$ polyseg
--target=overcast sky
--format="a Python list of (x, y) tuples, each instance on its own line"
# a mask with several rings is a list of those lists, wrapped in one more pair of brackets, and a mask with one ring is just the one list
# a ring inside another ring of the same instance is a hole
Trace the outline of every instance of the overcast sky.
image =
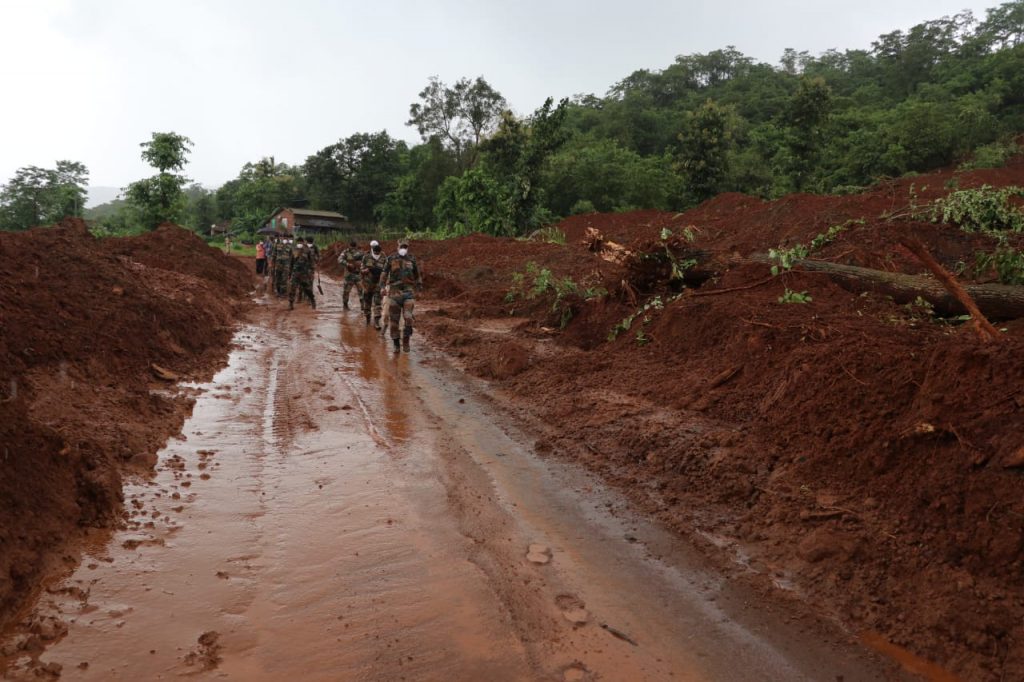
[(786, 46), (818, 53), (830, 48), (867, 48), (879, 34), (969, 8), (979, 17), (999, 0), (720, 0), (713, 2), (654, 0), (474, 0), (392, 1), (384, 0), (0, 0), (0, 77), (6, 97), (0, 113), (0, 183), (25, 164), (51, 166), (57, 158), (83, 161), (91, 171), (91, 185), (121, 186), (151, 173), (139, 158), (138, 144), (155, 131), (176, 131), (195, 140), (188, 175), (211, 187), (234, 177), (243, 163), (273, 154), (280, 162), (299, 163), (318, 149), (356, 132), (387, 129), (391, 134), (414, 142), (416, 131), (405, 126), (409, 106), (432, 74), (450, 82), (460, 77), (483, 75), (522, 114), (534, 110), (545, 98), (604, 91), (637, 68), (664, 69), (677, 55), (714, 50), (730, 44), (758, 60), (775, 63)]

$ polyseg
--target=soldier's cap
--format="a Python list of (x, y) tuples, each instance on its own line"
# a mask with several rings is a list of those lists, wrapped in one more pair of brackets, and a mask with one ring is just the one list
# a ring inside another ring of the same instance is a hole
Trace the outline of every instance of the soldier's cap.
[(379, 246), (379, 242), (376, 240), (371, 240), (370, 245), (372, 247)]
[(408, 239), (403, 239), (399, 241), (399, 247), (408, 247), (409, 243)]

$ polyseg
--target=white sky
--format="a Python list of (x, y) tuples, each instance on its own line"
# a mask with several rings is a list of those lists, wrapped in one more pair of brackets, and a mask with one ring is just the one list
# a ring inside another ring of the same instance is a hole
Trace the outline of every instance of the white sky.
[(269, 154), (287, 163), (300, 163), (317, 150), (355, 132), (387, 130), (393, 135), (415, 142), (417, 132), (405, 126), (409, 106), (432, 74), (450, 82), (462, 76), (483, 75), (520, 112), (530, 112), (546, 98), (589, 92), (600, 94), (637, 68), (666, 68), (677, 55), (709, 51), (731, 44), (752, 57), (775, 64), (786, 46), (818, 53), (829, 48), (867, 48), (879, 34), (969, 8), (979, 17), (999, 0), (770, 0), (669, 1), (641, 0), (435, 0), (431, 2), (371, 0), (0, 0), (0, 77), (6, 102), (0, 110), (0, 184), (25, 164), (52, 166), (56, 159), (80, 160), (89, 167), (93, 186), (122, 186), (151, 172), (139, 158), (138, 144), (155, 131), (176, 131), (196, 142), (187, 174), (210, 187), (234, 177), (243, 164)]

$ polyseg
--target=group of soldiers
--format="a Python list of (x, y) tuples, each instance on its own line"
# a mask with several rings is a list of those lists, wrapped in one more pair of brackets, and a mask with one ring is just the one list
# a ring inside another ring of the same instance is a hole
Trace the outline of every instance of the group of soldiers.
[(312, 308), (316, 309), (316, 301), (313, 291), (313, 283), (320, 256), (318, 248), (311, 238), (283, 236), (275, 235), (265, 246), (268, 267), (267, 272), (275, 294), (279, 297), (287, 296), (289, 301), (289, 310), (293, 309), (296, 297), (301, 301), (303, 297), (307, 297)]
[[(396, 352), (409, 351), (414, 322), (415, 293), (422, 288), (422, 275), (416, 259), (409, 251), (408, 241), (402, 238), (395, 253), (387, 255), (377, 240), (371, 241), (369, 251), (363, 252), (354, 240), (338, 257), (338, 263), (344, 268), (343, 307), (348, 311), (351, 292), (355, 290), (367, 325), (383, 332), (389, 331)], [(317, 308), (313, 285), (320, 258), (319, 250), (311, 238), (293, 237), (276, 235), (265, 245), (267, 275), (277, 297), (288, 296), (289, 310), (294, 309), (295, 300), (307, 297), (312, 308)], [(387, 319), (383, 316), (385, 302), (387, 306)]]
[[(399, 240), (397, 252), (390, 255), (385, 254), (381, 245), (377, 240), (371, 241), (369, 251), (363, 252), (354, 240), (338, 257), (338, 262), (344, 267), (343, 307), (348, 310), (351, 293), (355, 288), (367, 326), (372, 324), (376, 330), (389, 331), (396, 352), (402, 350), (409, 351), (414, 322), (415, 293), (422, 288), (422, 275), (416, 259), (409, 251), (408, 240)], [(387, 306), (386, 326), (382, 327), (383, 306), (386, 300)]]

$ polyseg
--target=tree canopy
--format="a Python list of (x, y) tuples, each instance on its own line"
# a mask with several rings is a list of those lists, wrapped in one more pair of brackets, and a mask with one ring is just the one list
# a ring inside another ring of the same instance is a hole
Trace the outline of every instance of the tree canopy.
[[(703, 54), (681, 55), (662, 69), (640, 69), (613, 83), (605, 94), (580, 94), (556, 104), (551, 98), (529, 117), (513, 114), (501, 93), (482, 76), (447, 83), (432, 77), (410, 105), (408, 124), (422, 139), (412, 146), (385, 131), (351, 134), (313, 153), (299, 166), (280, 165), (271, 157), (244, 166), (237, 177), (213, 192), (189, 184), (182, 174), (191, 141), (173, 133), (156, 133), (142, 154), (159, 175), (130, 185), (124, 194), (137, 222), (177, 218), (204, 230), (208, 221), (231, 221), (237, 230), (258, 228), (274, 208), (289, 204), (339, 211), (365, 227), (520, 234), (559, 216), (585, 211), (639, 208), (684, 209), (719, 193), (732, 190), (772, 199), (788, 192), (845, 192), (883, 179), (956, 164), (1002, 163), (1017, 148), (1015, 140), (1024, 130), (1024, 0), (1013, 0), (989, 9), (981, 20), (967, 11), (885, 33), (864, 48), (814, 54), (787, 47), (776, 65), (761, 63), (730, 46)], [(26, 225), (75, 208), (72, 183), (30, 166), (5, 185), (0, 204), (7, 225)]]

